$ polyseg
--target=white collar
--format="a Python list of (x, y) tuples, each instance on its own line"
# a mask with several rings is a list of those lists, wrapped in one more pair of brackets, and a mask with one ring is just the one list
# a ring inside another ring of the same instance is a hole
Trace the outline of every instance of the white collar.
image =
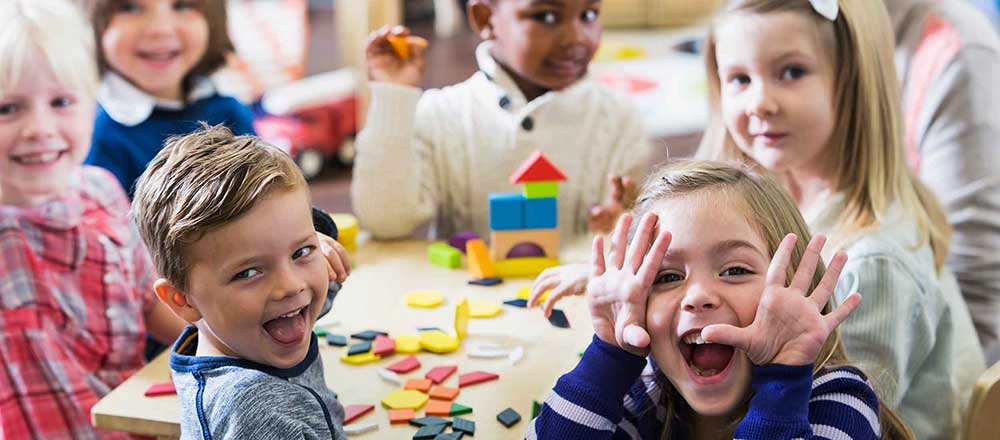
[(181, 110), (188, 103), (211, 96), (217, 92), (213, 83), (207, 77), (195, 77), (193, 86), (185, 101), (161, 99), (153, 96), (140, 89), (118, 74), (109, 72), (104, 75), (97, 96), (98, 102), (113, 120), (123, 125), (131, 127), (140, 124), (149, 118), (155, 108), (161, 108), (173, 110)]

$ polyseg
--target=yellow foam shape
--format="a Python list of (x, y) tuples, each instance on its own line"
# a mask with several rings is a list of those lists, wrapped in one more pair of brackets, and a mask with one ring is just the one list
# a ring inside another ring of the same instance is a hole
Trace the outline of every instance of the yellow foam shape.
[(441, 305), (444, 301), (444, 297), (439, 293), (431, 291), (415, 291), (406, 294), (404, 297), (405, 303), (410, 306), (425, 308), (433, 308)]
[(419, 335), (401, 335), (395, 337), (396, 349), (396, 353), (412, 354), (420, 352), (421, 348), (420, 339)]
[(462, 298), (461, 302), (456, 307), (455, 322), (454, 322), (456, 334), (459, 340), (466, 338), (468, 332), (468, 325), (470, 317), (470, 308), (468, 300), (466, 298)]
[(405, 61), (409, 59), (411, 55), (410, 44), (414, 44), (421, 47), (427, 47), (427, 41), (421, 37), (411, 36), (406, 36), (406, 37), (394, 35), (388, 35), (387, 39), (399, 57)]
[(381, 356), (377, 355), (370, 351), (368, 352), (352, 355), (347, 355), (348, 351), (348, 347), (345, 347), (341, 356), (340, 360), (346, 363), (357, 365), (365, 364), (373, 362), (380, 360)]
[(475, 278), (490, 278), (496, 276), (496, 272), (486, 244), (482, 239), (473, 239), (466, 242), (466, 249), (468, 265), (468, 269), (471, 275)]
[(396, 390), (384, 397), (381, 403), (387, 408), (392, 409), (412, 409), (417, 410), (423, 407), (429, 399), (428, 395), (416, 390)]
[(494, 317), (500, 314), (502, 310), (501, 306), (494, 302), (478, 300), (470, 302), (470, 316), (474, 318), (489, 318)]
[[(519, 299), (530, 300), (530, 295), (531, 287), (525, 287), (517, 290), (517, 298)], [(539, 303), (543, 303), (551, 292), (551, 290), (544, 291), (539, 299)]]
[(498, 276), (504, 278), (529, 278), (537, 276), (545, 269), (559, 265), (559, 259), (555, 258), (537, 257), (529, 257), (525, 258), (514, 258), (501, 260), (495, 262), (496, 271)]
[(459, 340), (439, 330), (420, 332), (420, 345), (423, 349), (431, 352), (440, 354), (453, 352), (459, 347)]
[(328, 213), (336, 224), (338, 229), (338, 236), (337, 241), (349, 252), (354, 252), (356, 249), (356, 237), (360, 229), (357, 218), (350, 214), (344, 213)]

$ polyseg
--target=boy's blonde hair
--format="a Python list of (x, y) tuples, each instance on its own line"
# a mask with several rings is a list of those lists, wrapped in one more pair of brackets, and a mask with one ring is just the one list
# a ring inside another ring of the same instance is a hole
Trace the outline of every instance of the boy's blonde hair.
[[(787, 233), (794, 233), (798, 238), (793, 249), (789, 266), (786, 272), (786, 280), (791, 280), (811, 238), (811, 234), (794, 201), (776, 181), (753, 170), (749, 165), (730, 162), (696, 161), (675, 161), (660, 167), (648, 177), (640, 193), (634, 215), (640, 217), (650, 210), (656, 203), (669, 199), (694, 195), (735, 202), (723, 209), (735, 209), (743, 213), (748, 223), (765, 243), (767, 255), (772, 257)], [(840, 341), (839, 331), (834, 330), (825, 342), (815, 362), (814, 375), (827, 368), (848, 365), (846, 353)], [(668, 411), (663, 437), (667, 439), (677, 415), (690, 410), (682, 397), (661, 374), (657, 379), (664, 391), (661, 403)], [(880, 421), (885, 439), (910, 439), (914, 437), (903, 422), (885, 405), (880, 402)], [(810, 293), (818, 285), (825, 272), (825, 266), (820, 261), (810, 287)], [(823, 309), (823, 314), (830, 313), (832, 304), (828, 303)]]
[(95, 58), (95, 48), (92, 30), (80, 9), (73, 3), (67, 0), (5, 0), (0, 10), (0, 96), (5, 96), (18, 84), (26, 65), (32, 57), (41, 56), (48, 64), (62, 86), (80, 92), (92, 99), (96, 94), (98, 76)]
[(736, 146), (721, 117), (721, 85), (716, 57), (715, 26), (728, 15), (737, 13), (764, 14), (776, 12), (796, 12), (813, 19), (819, 32), (833, 32), (829, 39), (836, 45), (828, 53), (830, 65), (835, 68), (834, 101), (837, 114), (834, 131), (827, 147), (840, 149), (839, 154), (831, 154), (835, 176), (832, 189), (845, 196), (846, 207), (838, 220), (838, 229), (830, 233), (831, 243), (836, 244), (860, 231), (878, 226), (891, 204), (898, 203), (906, 216), (915, 219), (921, 237), (920, 244), (930, 243), (938, 270), (942, 267), (947, 252), (950, 229), (943, 211), (933, 194), (919, 181), (905, 161), (902, 137), (899, 84), (894, 65), (894, 37), (891, 22), (883, 2), (876, 0), (839, 0), (840, 15), (833, 23), (816, 13), (808, 0), (740, 0), (731, 2), (717, 17), (706, 40), (705, 61), (713, 116), (698, 151), (697, 157), (707, 159), (753, 161)]
[(198, 240), (207, 232), (235, 220), (252, 208), (257, 201), (276, 189), (289, 190), (307, 186), (303, 176), (293, 161), (285, 152), (251, 135), (235, 136), (227, 127), (203, 125), (203, 129), (187, 135), (168, 138), (164, 147), (153, 159), (137, 182), (131, 214), (160, 274), (182, 290), (187, 288), (187, 271), (190, 262), (186, 250), (189, 245)]

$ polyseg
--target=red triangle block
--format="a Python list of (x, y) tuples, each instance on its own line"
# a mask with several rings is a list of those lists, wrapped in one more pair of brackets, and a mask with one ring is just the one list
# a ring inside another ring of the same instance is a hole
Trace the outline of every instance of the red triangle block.
[(411, 355), (404, 359), (385, 368), (389, 370), (399, 374), (404, 374), (412, 371), (420, 367), (422, 365), (416, 357)]
[(432, 369), (426, 373), (425, 378), (430, 379), (435, 384), (440, 384), (444, 381), (457, 370), (457, 366), (439, 366)]
[(518, 184), (528, 182), (553, 181), (564, 181), (568, 178), (540, 152), (536, 150), (510, 177), (509, 180), (512, 184)]
[(373, 343), (373, 354), (377, 355), (382, 356), (388, 355), (394, 353), (396, 348), (396, 344), (394, 340), (386, 336), (378, 335), (375, 339)]
[(463, 387), (498, 379), (499, 377), (497, 374), (480, 371), (470, 372), (459, 376), (459, 387)]
[(343, 424), (345, 425), (350, 423), (367, 413), (374, 409), (374, 405), (348, 405), (345, 409), (345, 416)]
[(144, 395), (148, 397), (155, 396), (165, 395), (176, 394), (176, 390), (174, 385), (172, 381), (168, 382), (158, 383), (151, 386), (145, 391)]

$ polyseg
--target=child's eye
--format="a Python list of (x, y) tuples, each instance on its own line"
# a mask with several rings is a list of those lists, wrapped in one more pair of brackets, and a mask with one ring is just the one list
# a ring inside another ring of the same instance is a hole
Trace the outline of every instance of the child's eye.
[(675, 282), (680, 281), (684, 279), (683, 275), (675, 272), (665, 272), (657, 275), (657, 276), (654, 280), (654, 284), (662, 284)]
[(5, 103), (0, 105), (0, 115), (9, 115), (15, 113), (18, 109), (18, 105), (13, 103)]
[(175, 11), (176, 10), (197, 9), (197, 5), (195, 1), (186, 1), (183, 0), (175, 2), (174, 7)]
[(237, 273), (233, 278), (234, 281), (239, 280), (248, 279), (260, 274), (260, 271), (254, 268), (250, 268)]
[(800, 78), (806, 74), (805, 70), (801, 68), (795, 67), (788, 67), (783, 70), (781, 75), (782, 80), (795, 80)]
[(139, 5), (134, 2), (126, 1), (118, 2), (115, 8), (115, 11), (121, 13), (131, 13), (138, 12), (140, 9)]
[(558, 20), (558, 16), (556, 13), (549, 11), (545, 12), (541, 12), (535, 15), (534, 18), (535, 20), (545, 24), (555, 24)]
[(734, 75), (730, 77), (729, 82), (736, 85), (746, 85), (750, 83), (750, 78), (748, 75), (738, 74), (739, 75)]
[(595, 9), (589, 9), (583, 12), (582, 18), (584, 22), (593, 22), (597, 21), (600, 12)]
[(720, 275), (725, 276), (734, 276), (747, 275), (753, 273), (749, 269), (742, 267), (737, 266), (731, 267), (726, 269), (722, 271)]
[(292, 256), (293, 259), (298, 259), (310, 255), (316, 247), (309, 245), (311, 246), (306, 246), (299, 249), (295, 251)]
[(51, 107), (62, 108), (71, 106), (76, 102), (72, 98), (64, 97), (53, 99), (50, 103)]

